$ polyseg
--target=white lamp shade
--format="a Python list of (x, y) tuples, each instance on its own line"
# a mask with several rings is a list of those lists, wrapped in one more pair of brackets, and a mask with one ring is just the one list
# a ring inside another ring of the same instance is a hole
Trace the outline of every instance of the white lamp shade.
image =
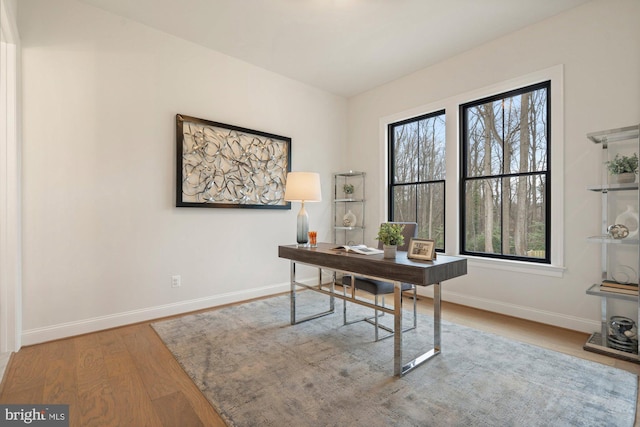
[(288, 172), (285, 191), (285, 201), (315, 202), (319, 202), (322, 200), (321, 193), (320, 176), (318, 173), (308, 172)]

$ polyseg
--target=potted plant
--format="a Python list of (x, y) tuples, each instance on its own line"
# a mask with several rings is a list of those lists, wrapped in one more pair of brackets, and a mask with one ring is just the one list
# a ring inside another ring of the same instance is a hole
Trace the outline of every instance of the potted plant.
[(617, 182), (622, 183), (630, 183), (635, 181), (635, 176), (638, 171), (638, 156), (636, 152), (632, 156), (628, 156), (617, 154), (616, 155), (613, 160), (606, 162), (609, 172), (617, 177)]
[(383, 223), (380, 227), (376, 239), (383, 243), (384, 258), (395, 258), (397, 250), (397, 246), (404, 244), (404, 237), (402, 233), (404, 229), (404, 224)]

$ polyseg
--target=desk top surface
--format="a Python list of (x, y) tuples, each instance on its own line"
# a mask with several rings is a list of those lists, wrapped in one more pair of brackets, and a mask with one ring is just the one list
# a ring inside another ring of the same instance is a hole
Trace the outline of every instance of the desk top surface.
[(383, 254), (367, 255), (362, 255), (352, 252), (347, 252), (343, 249), (336, 249), (336, 244), (326, 243), (318, 243), (317, 248), (303, 247), (297, 247), (297, 245), (282, 245), (277, 248), (279, 257), (302, 263), (318, 266), (345, 272), (358, 274), (391, 281), (398, 281), (425, 286), (467, 274), (467, 260), (463, 258), (438, 254), (436, 260), (428, 261), (409, 259), (406, 252), (398, 251), (395, 259), (383, 258)]

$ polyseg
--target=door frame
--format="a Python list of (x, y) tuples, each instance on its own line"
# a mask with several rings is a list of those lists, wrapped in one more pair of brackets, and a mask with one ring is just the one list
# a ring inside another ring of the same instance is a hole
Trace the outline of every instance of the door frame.
[(20, 52), (19, 39), (15, 15), (17, 4), (16, 0), (0, 0), (0, 353), (15, 352), (21, 348), (22, 314), (21, 205), (21, 148), (20, 121), (18, 105), (19, 99), (19, 70)]

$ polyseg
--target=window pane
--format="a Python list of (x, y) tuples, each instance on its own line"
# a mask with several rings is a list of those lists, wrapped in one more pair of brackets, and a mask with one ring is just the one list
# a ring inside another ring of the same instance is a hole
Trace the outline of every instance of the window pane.
[(422, 238), (435, 240), (436, 244), (436, 249), (444, 249), (444, 221), (445, 217), (444, 208), (444, 182), (437, 183), (417, 185), (417, 191), (418, 209), (417, 213), (418, 219), (418, 237)]
[(467, 176), (474, 177), (497, 175), (502, 173), (502, 141), (496, 137), (501, 133), (501, 120), (496, 120), (496, 111), (500, 116), (500, 102), (490, 102), (479, 106), (467, 108), (466, 135), (467, 135), (465, 147), (466, 157)]
[(420, 136), (418, 169), (419, 175), (417, 180), (422, 182), (427, 181), (441, 180), (445, 179), (445, 130), (444, 115), (437, 116), (417, 121)]
[(542, 88), (468, 108), (466, 125), (467, 139), (466, 143), (467, 161), (467, 176), (474, 177), (541, 171), (547, 170), (547, 88)]
[(465, 185), (465, 206), (466, 210), (465, 215), (465, 251), (489, 253), (493, 254), (501, 253), (500, 234), (500, 225), (501, 221), (500, 208), (501, 191), (500, 184), (500, 179), (479, 179), (477, 180), (467, 181)]
[(505, 99), (505, 109), (509, 118), (505, 136), (505, 142), (508, 149), (504, 152), (508, 157), (504, 162), (509, 165), (508, 173), (521, 173), (547, 170), (547, 137), (546, 133), (547, 119), (547, 90), (544, 88)]
[(505, 199), (511, 201), (503, 204), (503, 213), (505, 232), (504, 240), (509, 242), (508, 247), (503, 248), (503, 254), (545, 259), (546, 238), (545, 227), (546, 221), (545, 178), (542, 174), (518, 177), (504, 178)]
[(426, 117), (402, 124), (393, 125), (393, 166), (394, 170), (393, 183), (398, 184), (445, 179), (445, 124), (444, 113), (431, 117)]
[(396, 186), (392, 188), (393, 214), (391, 221), (402, 222), (416, 222), (416, 198), (415, 185), (404, 185), (402, 186)]
[(417, 163), (413, 160), (417, 159), (417, 155), (418, 127), (417, 122), (411, 122), (406, 124), (400, 125), (394, 127), (393, 153), (394, 161), (394, 171), (393, 182), (400, 184), (410, 182), (415, 182), (417, 179)]

